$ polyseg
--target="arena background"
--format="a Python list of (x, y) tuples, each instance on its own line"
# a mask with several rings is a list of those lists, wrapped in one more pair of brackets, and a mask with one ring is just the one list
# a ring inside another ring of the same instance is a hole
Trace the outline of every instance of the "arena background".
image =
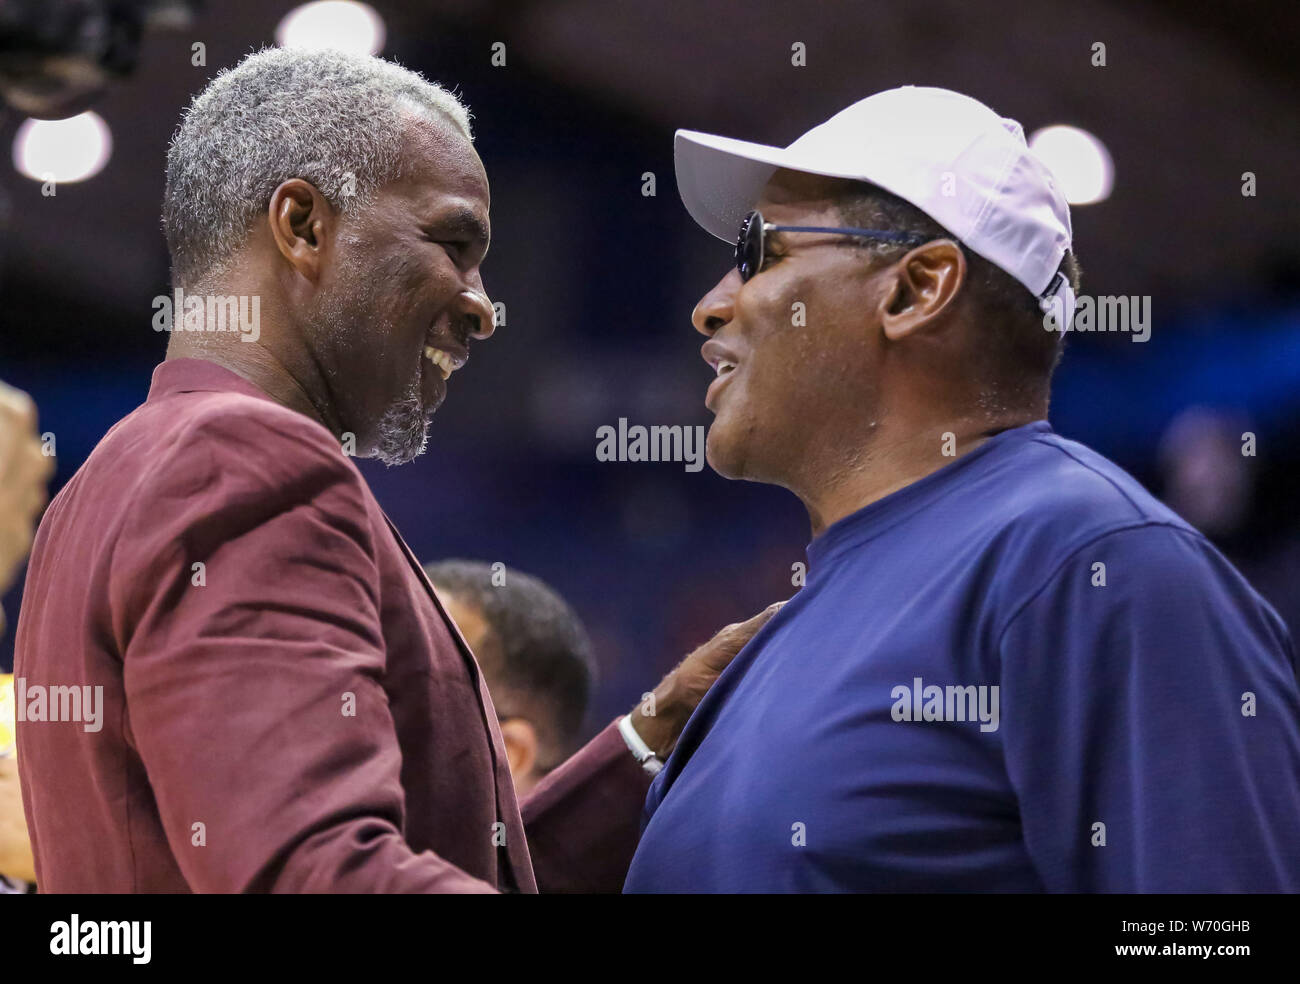
[[(1230, 6), (1076, 0), (1027, 5), (970, 0), (798, 5), (772, 0), (667, 5), (598, 1), (371, 3), (387, 23), (383, 54), (459, 90), (474, 112), (477, 144), (492, 183), (493, 244), (484, 275), (492, 299), (506, 303), (506, 322), (455, 379), (422, 459), (399, 470), (361, 463), (379, 499), (422, 559), (463, 556), (503, 562), (544, 577), (569, 598), (592, 630), (602, 670), (588, 732), (621, 711), (711, 630), (791, 593), (791, 565), (804, 559), (808, 522), (798, 502), (784, 491), (687, 471), (681, 463), (599, 463), (595, 430), (606, 423), (708, 425), (703, 396), (710, 376), (688, 317), (696, 300), (728, 267), (730, 252), (691, 223), (674, 189), (671, 134), (681, 126), (782, 145), (863, 95), (900, 84), (935, 84), (968, 92), (1033, 129), (1061, 122), (1085, 128), (1104, 141), (1115, 163), (1111, 197), (1073, 210), (1085, 294), (1151, 296), (1151, 340), (1137, 345), (1129, 335), (1072, 335), (1055, 387), (1051, 420), (1059, 432), (1094, 446), (1164, 495), (1175, 481), (1213, 536), (1300, 634), (1300, 222), (1300, 133), (1293, 99), (1300, 88), (1300, 4), (1259, 0)], [(57, 491), (111, 424), (142, 401), (167, 337), (151, 330), (152, 297), (168, 292), (167, 258), (159, 223), (165, 147), (183, 106), (220, 69), (267, 42), (292, 2), (234, 0), (207, 3), (188, 29), (146, 37), (137, 70), (93, 106), (113, 130), (113, 156), (101, 174), (46, 197), (6, 159), (0, 167), (0, 378), (31, 393), (58, 448)], [(10, 627), (0, 646), (0, 669), (10, 668), (20, 588), (3, 599)], [(0, 146), (10, 148), (23, 115), (5, 110)], [(1246, 430), (1257, 435), (1257, 456), (1243, 459), (1237, 437)], [(206, 66), (191, 66), (193, 42), (206, 45)], [(506, 66), (492, 65), (493, 43), (506, 44)], [(794, 43), (806, 45), (806, 65), (791, 64)], [(643, 195), (645, 172), (656, 175), (656, 195)], [(1256, 195), (1243, 195), (1244, 173), (1255, 174)], [(1093, 65), (1096, 42), (1106, 45), (1106, 65)]]

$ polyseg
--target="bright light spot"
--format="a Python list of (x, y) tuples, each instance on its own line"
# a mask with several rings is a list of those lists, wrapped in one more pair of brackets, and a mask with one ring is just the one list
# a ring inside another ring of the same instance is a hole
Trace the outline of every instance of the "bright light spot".
[(92, 110), (73, 117), (52, 121), (29, 119), (20, 125), (16, 134), (13, 151), (14, 166), (24, 175), (38, 181), (52, 180), (62, 183), (81, 181), (97, 174), (105, 165), (111, 155), (112, 143), (110, 130), (104, 120)]
[(1092, 134), (1084, 130), (1068, 125), (1054, 125), (1037, 131), (1029, 138), (1029, 145), (1052, 172), (1068, 202), (1077, 205), (1099, 202), (1109, 197), (1113, 186), (1114, 170), (1112, 159), (1104, 144)]
[(350, 0), (317, 0), (298, 7), (288, 13), (281, 21), (276, 31), (276, 40), (282, 47), (331, 48), (364, 54), (376, 54), (382, 49), (385, 38), (384, 22), (378, 13), (367, 4)]

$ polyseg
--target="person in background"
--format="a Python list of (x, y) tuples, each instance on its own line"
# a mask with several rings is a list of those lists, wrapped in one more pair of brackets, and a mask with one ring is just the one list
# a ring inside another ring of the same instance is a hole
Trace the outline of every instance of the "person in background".
[(1245, 438), (1255, 435), (1256, 425), (1246, 416), (1229, 408), (1194, 405), (1181, 410), (1169, 423), (1161, 439), (1158, 452), (1162, 498), (1171, 509), (1209, 537), (1276, 610), (1289, 627), (1293, 638), (1300, 634), (1300, 534), (1294, 522), (1278, 521), (1263, 504), (1258, 456), (1245, 452)]
[(538, 578), (512, 568), (479, 561), (455, 559), (426, 564), (425, 570), (479, 662), (497, 712), (511, 772), (518, 795), (525, 796), (554, 768), (576, 751), (596, 673), (588, 634), (576, 613), (559, 594)]
[[(31, 548), (38, 518), (47, 501), (47, 485), (54, 468), (54, 456), (45, 452), (38, 430), (36, 406), (26, 393), (0, 381), (0, 596), (9, 590)], [(5, 616), (0, 609), (0, 634), (5, 630)]]
[[(45, 454), (37, 427), (36, 406), (27, 394), (0, 381), (0, 595), (9, 590), (30, 548), (38, 516), (47, 499), (47, 483), (54, 466), (54, 456)], [(14, 734), (15, 721), (13, 675), (0, 673), (0, 894), (29, 891), (35, 881), (34, 860), (22, 806)], [(0, 634), (5, 628), (4, 612), (0, 608)]]
[(35, 883), (34, 859), (22, 805), (20, 785), (16, 761), (14, 687), (12, 674), (0, 674), (0, 894), (20, 894), (33, 891)]

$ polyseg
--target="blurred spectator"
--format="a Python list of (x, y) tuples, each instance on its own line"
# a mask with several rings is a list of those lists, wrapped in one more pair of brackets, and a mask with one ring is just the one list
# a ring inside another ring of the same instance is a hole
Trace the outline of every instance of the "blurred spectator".
[(0, 674), (0, 894), (28, 892), (35, 881), (34, 862), (23, 810), (14, 743), (15, 716), (13, 678), (11, 674)]
[[(53, 470), (54, 456), (45, 454), (38, 434), (35, 405), (27, 394), (0, 382), (0, 595), (10, 588), (31, 547), (37, 518), (47, 499), (46, 484)], [(14, 734), (15, 716), (12, 674), (0, 675), (0, 893), (27, 891), (35, 880), (34, 863), (24, 815), (18, 776)], [(0, 632), (4, 627), (4, 615), (0, 610)]]
[[(46, 485), (54, 467), (54, 457), (45, 453), (38, 431), (35, 405), (27, 394), (0, 382), (0, 595), (8, 591), (31, 547), (37, 518), (47, 499)], [(0, 612), (0, 632), (4, 629), (3, 616)]]
[(1245, 421), (1233, 419), (1226, 413), (1203, 407), (1191, 407), (1178, 414), (1169, 425), (1161, 441), (1159, 456), (1164, 478), (1164, 499), (1169, 506), (1212, 539), (1219, 540), (1230, 537), (1241, 528), (1251, 504), (1255, 483), (1254, 457), (1243, 453), (1243, 433), (1252, 430)]
[(1246, 417), (1223, 410), (1193, 405), (1173, 418), (1162, 437), (1158, 453), (1164, 502), (1212, 539), (1286, 622), (1294, 640), (1300, 637), (1300, 538), (1292, 531), (1260, 519), (1255, 515), (1260, 500), (1257, 461), (1266, 450), (1247, 446), (1247, 437), (1254, 435), (1255, 428)]
[(573, 609), (553, 590), (538, 578), (498, 564), (464, 560), (448, 560), (426, 565), (426, 570), (449, 614), (460, 629), (478, 661), (497, 713), (514, 783), (521, 798), (577, 748), (593, 684), (594, 666), (588, 634)]

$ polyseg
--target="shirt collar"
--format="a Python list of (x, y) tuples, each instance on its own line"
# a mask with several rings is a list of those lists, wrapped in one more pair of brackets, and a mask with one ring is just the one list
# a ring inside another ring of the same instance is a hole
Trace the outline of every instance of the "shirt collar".
[(154, 369), (146, 402), (152, 403), (176, 393), (213, 391), (241, 393), (275, 402), (269, 394), (236, 373), (208, 360), (192, 358), (167, 359)]
[(951, 485), (980, 461), (985, 461), (997, 450), (1051, 432), (1050, 424), (1044, 419), (996, 433), (978, 447), (945, 466), (835, 522), (809, 543), (806, 549), (810, 572), (841, 551), (859, 546), (889, 528), (935, 499), (950, 493)]

